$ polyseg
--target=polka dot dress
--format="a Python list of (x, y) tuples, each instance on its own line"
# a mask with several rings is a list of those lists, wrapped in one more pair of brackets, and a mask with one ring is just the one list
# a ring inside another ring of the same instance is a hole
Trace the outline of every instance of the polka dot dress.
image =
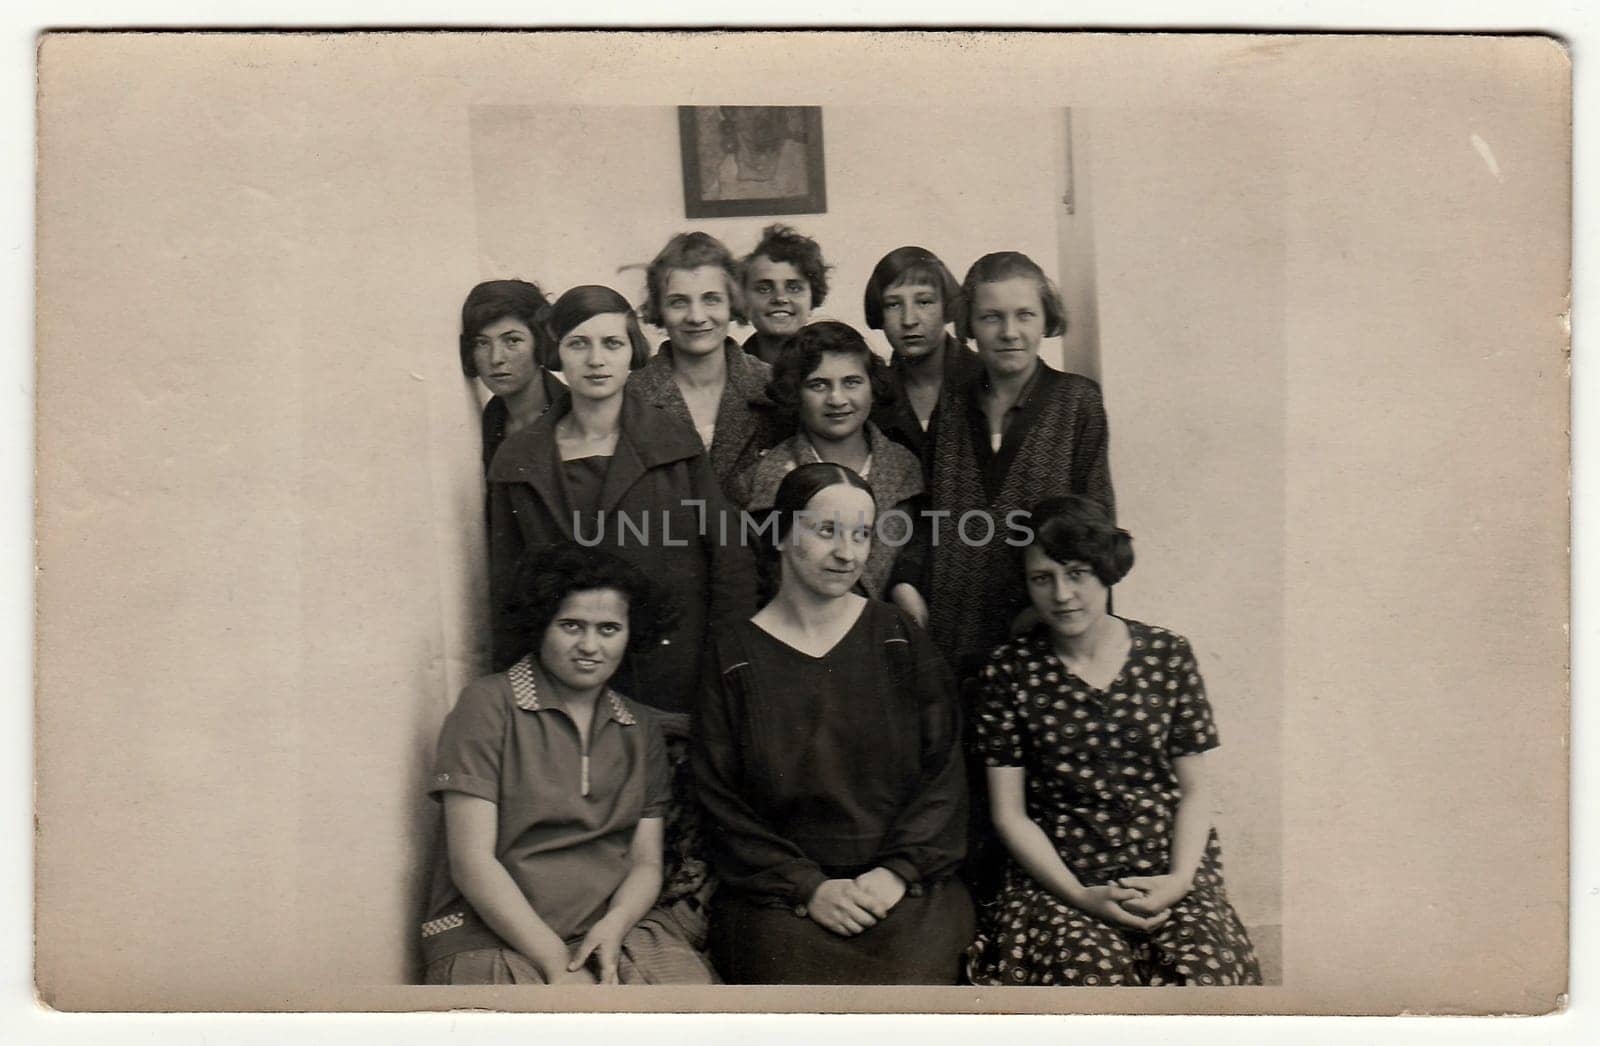
[[(1133, 645), (1119, 675), (1103, 692), (1078, 679), (1056, 656), (1043, 628), (999, 647), (986, 664), (973, 741), (987, 765), (1026, 768), (1026, 812), (1051, 840), (1066, 866), (1087, 886), (1103, 885), (1119, 877), (1166, 874), (1180, 790), (1172, 760), (1216, 747), (1219, 739), (1189, 641), (1161, 628), (1127, 620)], [(968, 955), (968, 976), (981, 985), (1260, 984), (1259, 964), (1240, 920), (1226, 898), (1218, 836), (1212, 831), (1192, 889), (1153, 933), (1110, 925), (1057, 898), (1009, 858), (1001, 893), (981, 916), (979, 934)]]

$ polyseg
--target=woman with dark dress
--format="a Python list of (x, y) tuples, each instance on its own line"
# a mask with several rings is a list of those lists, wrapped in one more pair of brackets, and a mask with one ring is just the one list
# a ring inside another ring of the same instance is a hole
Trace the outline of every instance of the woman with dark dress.
[(744, 320), (741, 290), (734, 258), (722, 243), (702, 231), (676, 234), (653, 260), (647, 271), (648, 298), (644, 310), (645, 321), (665, 329), (669, 338), (632, 381), (631, 393), (681, 422), (698, 436), (718, 482), (727, 490), (731, 480), (786, 434), (780, 430), (764, 392), (771, 368), (755, 356), (745, 353), (728, 334), (730, 322)]
[(809, 321), (812, 310), (824, 303), (828, 290), (827, 267), (817, 242), (784, 224), (772, 224), (763, 229), (761, 241), (739, 264), (740, 283), (743, 289), (746, 312), (755, 331), (743, 344), (744, 351), (775, 367), (790, 339)]
[(573, 394), (528, 428), (506, 439), (490, 468), (490, 570), (496, 625), (496, 667), (505, 668), (521, 656), (522, 638), (506, 602), (512, 569), (526, 550), (565, 540), (611, 549), (675, 595), (683, 611), (676, 625), (651, 646), (633, 651), (618, 670), (613, 686), (658, 713), (674, 772), (674, 795), (666, 823), (667, 866), (662, 905), (683, 900), (682, 919), (699, 923), (690, 937), (703, 939), (703, 908), (712, 887), (698, 843), (698, 818), (687, 761), (691, 711), (714, 622), (746, 618), (756, 606), (754, 560), (738, 539), (740, 520), (724, 500), (698, 437), (669, 412), (624, 393), (630, 370), (644, 364), (648, 347), (628, 301), (609, 287), (581, 286), (564, 293), (550, 312), (551, 366), (567, 375)]
[(931, 554), (931, 577), (925, 590), (930, 608), (930, 630), (963, 681), (977, 676), (990, 650), (1005, 639), (1026, 601), (1013, 583), (1014, 568), (1005, 539), (1009, 516), (1043, 497), (1080, 493), (1098, 500), (1115, 516), (1108, 457), (1108, 426), (1098, 384), (1084, 376), (1055, 370), (1038, 358), (1041, 340), (1065, 333), (1066, 313), (1055, 287), (1033, 260), (1014, 251), (983, 256), (969, 271), (963, 283), (957, 334), (975, 340), (982, 369), (948, 401), (934, 436), (930, 485), (932, 506), (941, 512)]
[(876, 264), (865, 289), (864, 308), (868, 328), (882, 330), (892, 349), (889, 372), (895, 397), (874, 410), (872, 420), (887, 436), (911, 449), (923, 464), (926, 476), (940, 419), (950, 413), (948, 403), (981, 369), (977, 355), (949, 332), (946, 325), (956, 318), (962, 293), (951, 272), (937, 256), (918, 246), (903, 246), (888, 253)]
[(834, 463), (810, 463), (789, 472), (776, 492), (773, 534), (782, 575), (777, 597), (751, 619), (728, 626), (713, 642), (713, 666), (697, 709), (694, 762), (697, 787), (709, 819), (708, 838), (721, 885), (713, 904), (711, 954), (720, 973), (731, 983), (846, 984), (956, 983), (961, 955), (972, 939), (973, 913), (964, 885), (953, 874), (963, 855), (967, 796), (953, 680), (940, 654), (902, 611), (852, 592), (870, 548), (875, 509), (870, 487), (858, 475)]
[(481, 283), (472, 289), (463, 305), (459, 349), (464, 375), (480, 380), (493, 395), (482, 410), (482, 455), (485, 472), (503, 439), (529, 425), (567, 394), (564, 384), (540, 364), (547, 356), (545, 319), (550, 303), (537, 285), (519, 280), (498, 280)]
[(1131, 541), (1095, 498), (1070, 496), (1044, 500), (1031, 511), (1022, 561), (1024, 588), (1041, 624), (995, 650), (986, 663), (972, 744), (985, 763), (991, 816), (1009, 856), (999, 897), (985, 911), (968, 967), (973, 983), (989, 985), (1187, 985), (1260, 984), (1261, 974), (1252, 945), (1226, 894), (1205, 753), (1219, 744), (1209, 704), (1189, 640), (1165, 629), (1109, 614), (1109, 593), (1134, 563)]

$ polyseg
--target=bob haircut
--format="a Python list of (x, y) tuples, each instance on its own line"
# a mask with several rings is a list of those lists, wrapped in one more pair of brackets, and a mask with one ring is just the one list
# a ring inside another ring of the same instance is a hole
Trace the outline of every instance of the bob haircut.
[(564, 292), (549, 311), (546, 326), (548, 358), (540, 363), (552, 372), (561, 370), (559, 347), (561, 340), (576, 327), (597, 315), (622, 315), (625, 319), (627, 333), (631, 346), (630, 371), (643, 367), (650, 357), (650, 348), (632, 306), (621, 294), (611, 288), (597, 285), (581, 285)]
[(629, 636), (627, 649), (630, 653), (650, 647), (676, 624), (680, 613), (674, 598), (634, 565), (601, 548), (585, 548), (571, 541), (531, 549), (522, 556), (514, 571), (506, 607), (519, 633), (526, 637), (534, 654), (565, 599), (575, 592), (609, 589), (619, 592), (627, 600)]
[(668, 275), (673, 271), (686, 271), (704, 267), (720, 267), (727, 277), (731, 317), (741, 323), (746, 322), (738, 268), (731, 253), (718, 239), (700, 231), (675, 234), (649, 264), (646, 275), (647, 297), (643, 312), (644, 321), (658, 327), (664, 327), (661, 306)]
[(740, 287), (745, 287), (755, 258), (763, 256), (775, 262), (792, 264), (810, 285), (811, 305), (814, 309), (823, 304), (828, 290), (827, 267), (818, 242), (779, 222), (764, 228), (760, 242), (739, 264)]
[(773, 368), (773, 374), (766, 388), (767, 397), (781, 410), (792, 416), (798, 414), (801, 384), (820, 366), (825, 354), (838, 354), (858, 357), (871, 384), (873, 403), (880, 406), (894, 402), (896, 397), (887, 366), (870, 348), (858, 332), (843, 322), (828, 320), (807, 324), (795, 334)]
[(773, 548), (789, 534), (798, 515), (821, 490), (839, 484), (851, 486), (872, 495), (872, 489), (866, 480), (848, 467), (830, 462), (811, 462), (797, 467), (786, 475), (775, 492), (773, 509), (775, 524), (773, 528)]
[(548, 298), (536, 284), (520, 280), (496, 280), (480, 283), (470, 291), (462, 307), (459, 347), (461, 363), (464, 374), (471, 379), (479, 376), (473, 356), (474, 342), (483, 329), (503, 319), (510, 318), (518, 320), (528, 327), (534, 340), (534, 360), (542, 366), (547, 353), (545, 319), (549, 306)]
[(936, 255), (922, 247), (907, 245), (889, 252), (875, 266), (867, 283), (864, 296), (864, 314), (869, 329), (883, 329), (883, 294), (896, 286), (923, 284), (938, 289), (946, 321), (953, 321), (958, 313), (962, 292), (949, 269)]
[(958, 336), (965, 340), (973, 338), (970, 314), (977, 287), (981, 284), (1001, 282), (1013, 278), (1029, 278), (1037, 282), (1045, 316), (1045, 337), (1063, 336), (1067, 328), (1066, 312), (1058, 289), (1037, 264), (1027, 256), (1018, 252), (1007, 251), (988, 254), (979, 259), (968, 271), (961, 287), (962, 299), (956, 318)]
[(1084, 495), (1068, 495), (1043, 499), (1031, 508), (1028, 523), (1034, 534), (1033, 541), (1019, 549), (1019, 554), (1032, 546), (1038, 546), (1051, 559), (1059, 563), (1078, 561), (1088, 564), (1102, 584), (1110, 588), (1130, 573), (1134, 562), (1131, 535), (1114, 525), (1101, 501)]

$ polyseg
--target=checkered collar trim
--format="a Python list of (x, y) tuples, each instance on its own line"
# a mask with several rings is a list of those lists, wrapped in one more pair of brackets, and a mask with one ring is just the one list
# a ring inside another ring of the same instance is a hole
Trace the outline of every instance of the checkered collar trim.
[[(530, 654), (519, 661), (506, 672), (512, 689), (514, 702), (522, 710), (531, 712), (548, 711), (548, 706), (542, 705), (539, 699), (538, 683), (541, 675)], [(611, 718), (622, 725), (635, 725), (637, 721), (616, 692), (608, 688), (606, 694)]]

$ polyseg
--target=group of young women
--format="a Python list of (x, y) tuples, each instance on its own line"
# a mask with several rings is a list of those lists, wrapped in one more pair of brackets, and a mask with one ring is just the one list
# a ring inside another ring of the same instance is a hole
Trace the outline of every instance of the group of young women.
[[(1110, 592), (1134, 562), (1129, 535), (1117, 525), (1099, 386), (1040, 360), (1041, 340), (1063, 334), (1067, 320), (1058, 292), (1037, 264), (1015, 251), (984, 255), (959, 284), (941, 259), (915, 245), (884, 255), (865, 286), (865, 317), (894, 350), (886, 364), (848, 324), (810, 318), (829, 293), (828, 269), (814, 240), (775, 224), (742, 261), (703, 231), (675, 235), (649, 265), (643, 318), (668, 336), (653, 354), (630, 302), (607, 286), (575, 286), (550, 302), (536, 285), (509, 279), (478, 285), (462, 308), (460, 363), (493, 393), (482, 415), (495, 669), (466, 689), (442, 729), (430, 791), (443, 801), (444, 824), (422, 936), (426, 983), (1259, 984), (1256, 956), (1225, 891), (1203, 756), (1218, 740), (1193, 652), (1183, 636), (1111, 613)], [(746, 320), (756, 329), (741, 346), (728, 328)]]

